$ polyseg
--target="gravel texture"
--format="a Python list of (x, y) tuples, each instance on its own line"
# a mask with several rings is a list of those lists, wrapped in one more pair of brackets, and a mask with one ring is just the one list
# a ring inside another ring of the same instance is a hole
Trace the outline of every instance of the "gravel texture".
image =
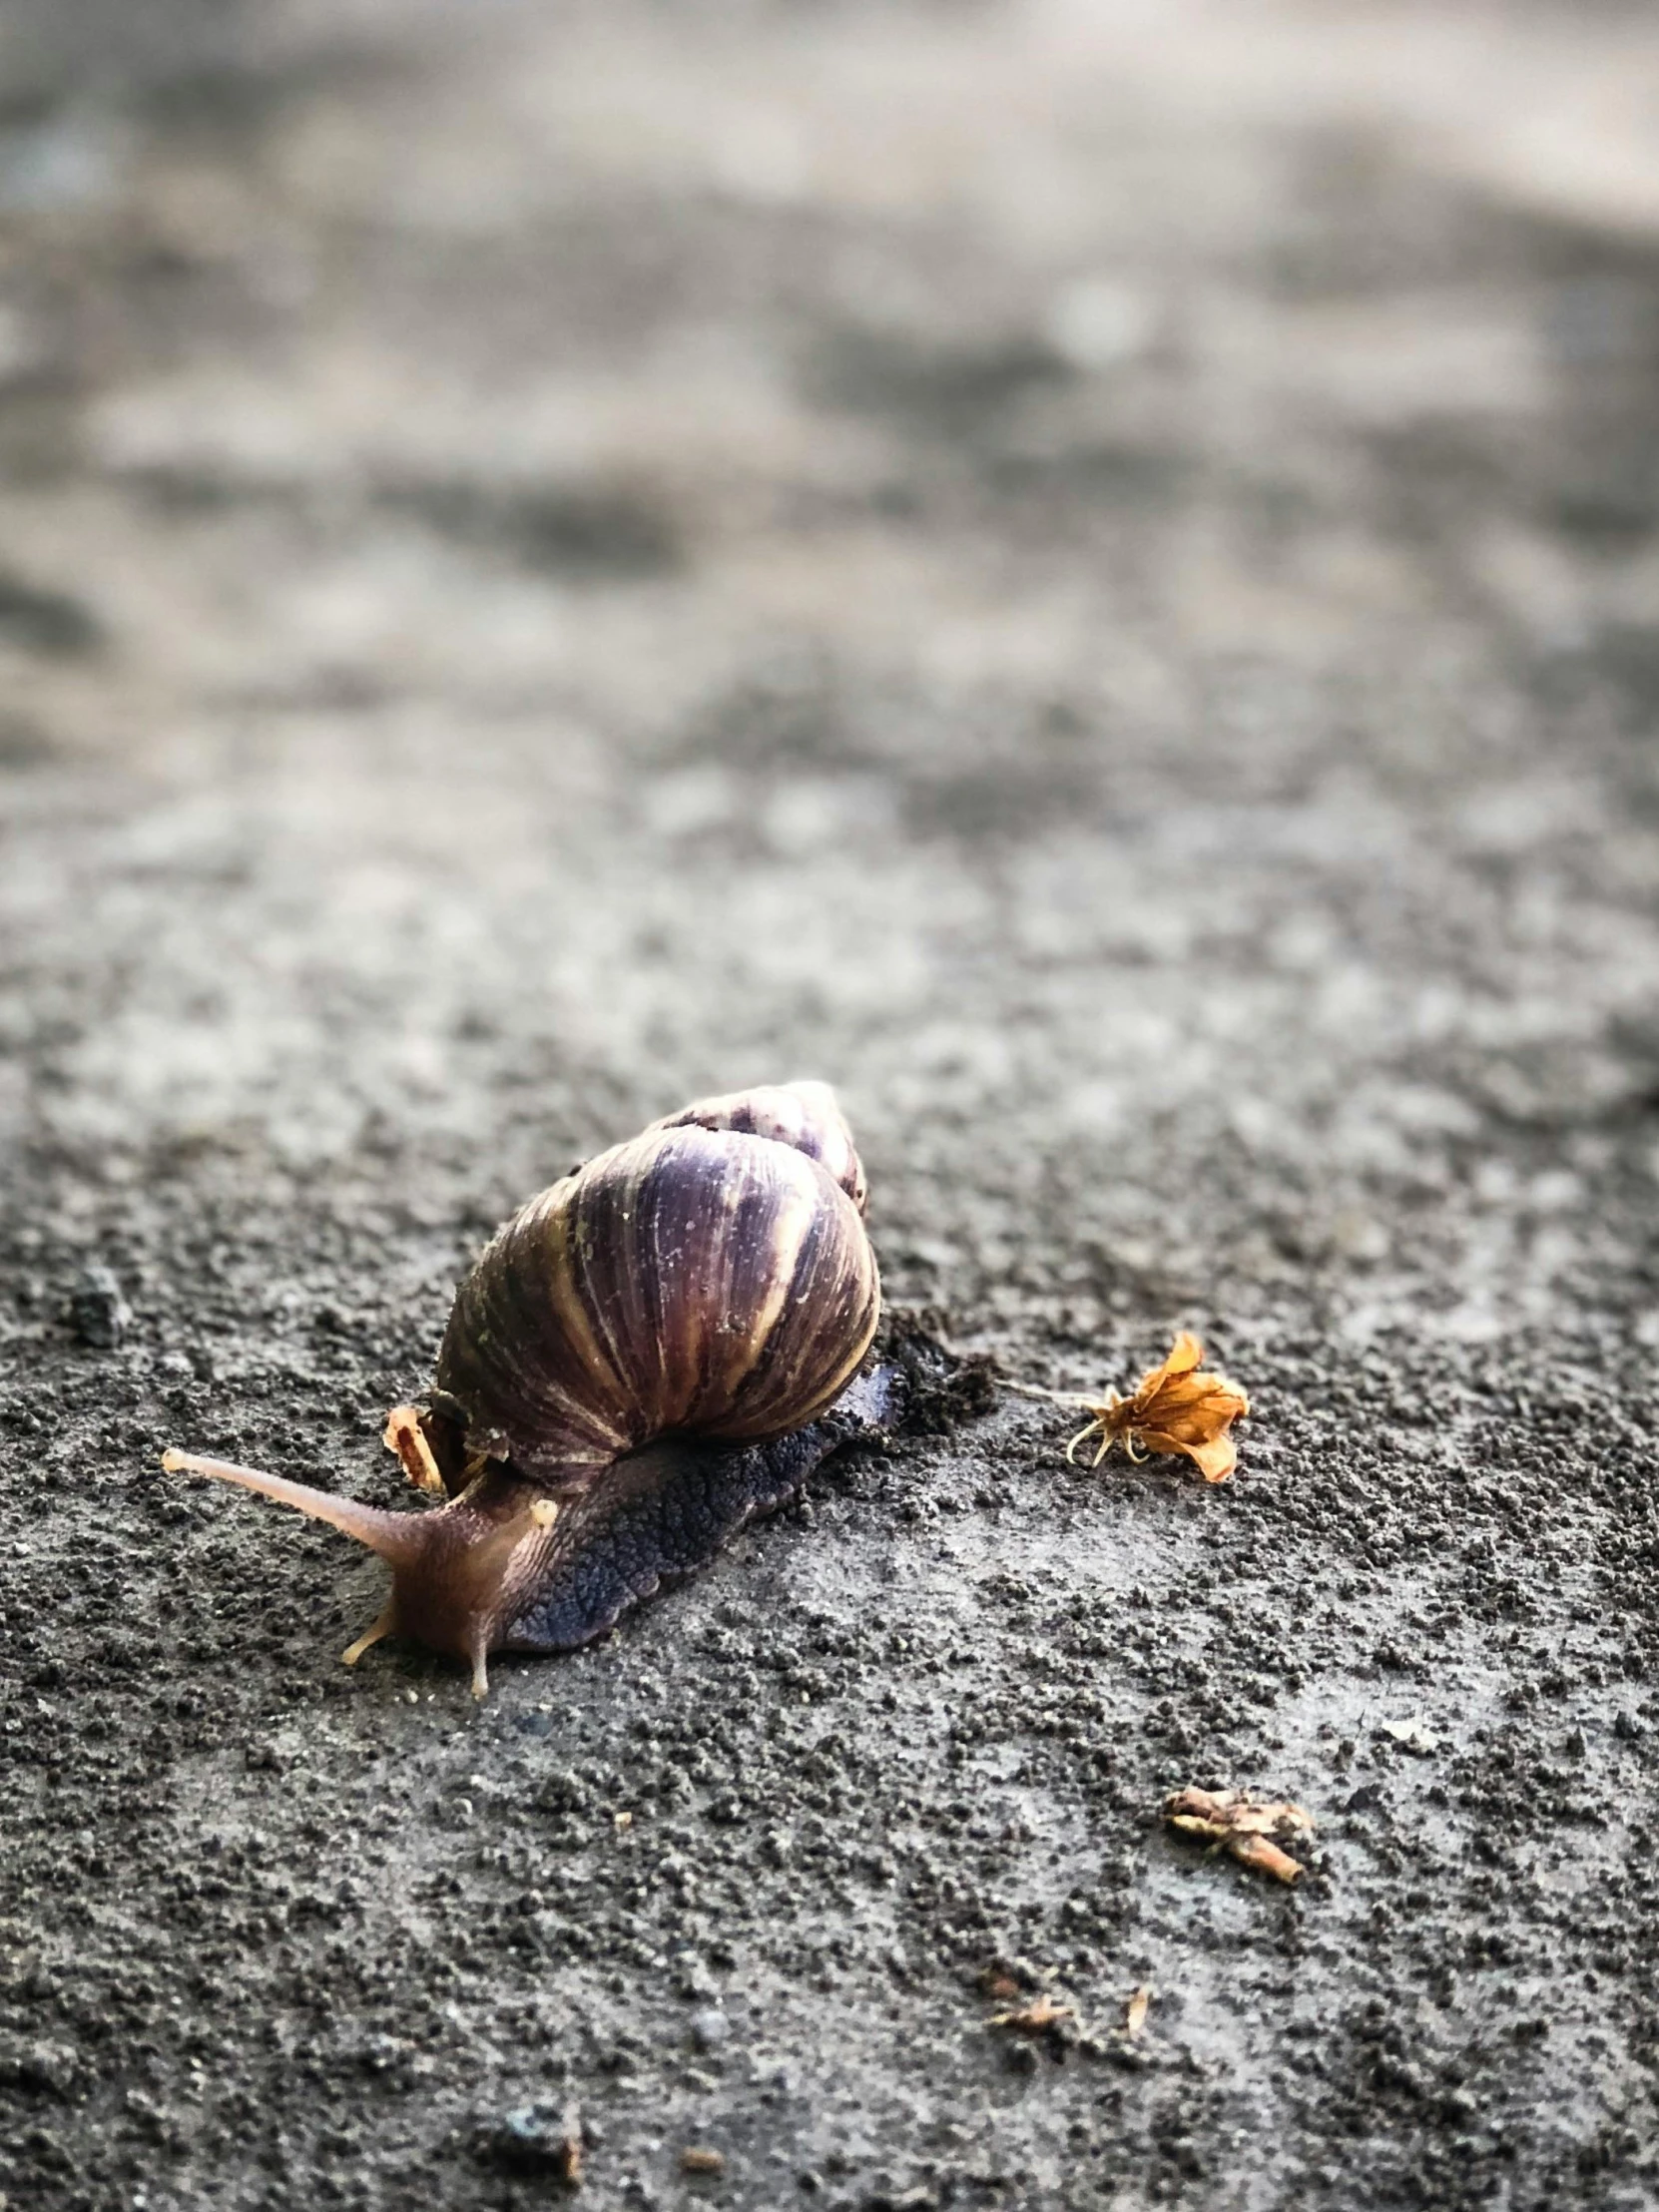
[[(1659, 1135), (1659, 33), (1636, 6), (985, 5), (125, 5), (13, 0), (0, 27), (0, 2184), (11, 2212), (591, 2206), (1139, 2208), (1646, 2207), (1659, 2189), (1654, 1411)], [(574, 1658), (498, 1660), (481, 1709), (455, 1666), (396, 1644), (336, 1663), (379, 1604), (376, 1562), (277, 1508), (161, 1473), (170, 1441), (393, 1500), (379, 1416), (424, 1382), (457, 1274), (496, 1221), (568, 1164), (698, 1093), (802, 1073), (837, 1083), (862, 1141), (889, 1300), (1012, 1374), (1069, 1387), (1127, 1383), (1190, 1325), (1254, 1398), (1236, 1478), (1212, 1489), (1179, 1463), (1065, 1465), (1066, 1415), (1006, 1395), (830, 1465), (706, 1572)], [(1160, 1806), (1188, 1783), (1298, 1802), (1318, 1825), (1294, 1890), (1171, 1835)]]

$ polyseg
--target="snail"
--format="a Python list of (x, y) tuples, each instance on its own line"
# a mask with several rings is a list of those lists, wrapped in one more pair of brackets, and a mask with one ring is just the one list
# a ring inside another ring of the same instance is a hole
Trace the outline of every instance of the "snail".
[(866, 1362), (880, 1311), (877, 1267), (864, 1226), (865, 1179), (849, 1132), (828, 1085), (798, 1081), (700, 1101), (600, 1155), (529, 1201), (493, 1238), (458, 1288), (426, 1398), (389, 1413), (384, 1438), (414, 1482), (445, 1501), (417, 1513), (384, 1510), (257, 1470), (170, 1449), (162, 1464), (256, 1490), (357, 1537), (391, 1565), (392, 1590), (378, 1618), (342, 1655), (347, 1665), (394, 1632), (463, 1659), (481, 1699), (491, 1652), (568, 1650), (609, 1629), (625, 1608), (706, 1563), (745, 1521), (786, 1501), (818, 1462), (852, 1436), (882, 1430), (894, 1410), (897, 1378)]

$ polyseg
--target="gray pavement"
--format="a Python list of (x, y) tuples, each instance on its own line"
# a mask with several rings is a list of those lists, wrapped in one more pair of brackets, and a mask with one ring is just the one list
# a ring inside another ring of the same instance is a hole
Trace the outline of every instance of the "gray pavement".
[[(1653, 1870), (1655, 1218), (1659, 1215), (1659, 34), (1645, 8), (1061, 4), (120, 8), (15, 0), (0, 23), (0, 2184), (12, 2209), (543, 2206), (580, 2139), (584, 2206), (1635, 2208), (1653, 2202), (1659, 1882)], [(820, 1472), (805, 1499), (574, 1659), (499, 1662), (482, 1709), (455, 1666), (401, 1644), (337, 1665), (380, 1598), (376, 1563), (273, 1507), (163, 1475), (170, 1441), (395, 1501), (379, 1415), (425, 1379), (456, 1277), (494, 1223), (573, 1161), (701, 1092), (803, 1073), (837, 1084), (862, 1142), (888, 1299), (1017, 1375), (1067, 1387), (1125, 1384), (1191, 1325), (1254, 1397), (1236, 1478), (1212, 1489), (1174, 1462), (1068, 1469), (1065, 1416), (1023, 1399)], [(1184, 1783), (1232, 1783), (1312, 1811), (1312, 1873), (1283, 1890), (1169, 1836), (1159, 1806)], [(1030, 2040), (987, 2023), (1047, 1989), (1071, 2016)]]

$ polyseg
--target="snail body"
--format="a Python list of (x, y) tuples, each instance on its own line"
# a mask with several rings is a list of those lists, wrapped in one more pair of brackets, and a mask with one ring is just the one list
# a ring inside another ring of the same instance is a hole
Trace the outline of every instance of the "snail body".
[(358, 1537), (391, 1564), (392, 1594), (377, 1621), (344, 1655), (350, 1663), (384, 1634), (404, 1634), (466, 1659), (481, 1697), (490, 1651), (567, 1649), (605, 1630), (627, 1606), (706, 1562), (744, 1521), (781, 1503), (830, 1449), (887, 1421), (893, 1382), (883, 1371), (860, 1375), (879, 1317), (879, 1276), (862, 1220), (865, 1181), (847, 1128), (827, 1085), (800, 1082), (703, 1101), (602, 1154), (528, 1202), (495, 1236), (458, 1288), (427, 1399), (389, 1414), (385, 1438), (417, 1485), (447, 1497), (423, 1513), (390, 1512), (226, 1462), (169, 1451), (163, 1463), (257, 1489)]

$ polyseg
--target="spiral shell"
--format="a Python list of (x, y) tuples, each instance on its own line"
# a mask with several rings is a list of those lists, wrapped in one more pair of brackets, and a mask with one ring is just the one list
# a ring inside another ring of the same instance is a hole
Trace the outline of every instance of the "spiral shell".
[(875, 1330), (880, 1298), (876, 1266), (860, 1216), (864, 1179), (846, 1127), (826, 1085), (805, 1083), (738, 1093), (692, 1106), (601, 1155), (530, 1202), (497, 1234), (459, 1290), (438, 1358), (433, 1398), (465, 1416), (467, 1445), (554, 1486), (671, 1431), (727, 1442), (766, 1442), (818, 1417), (834, 1401), (858, 1368)]
[(751, 1134), (784, 1143), (814, 1158), (864, 1214), (867, 1192), (866, 1179), (849, 1130), (829, 1084), (801, 1079), (787, 1084), (762, 1086), (700, 1101), (652, 1124), (646, 1134), (689, 1126)]

